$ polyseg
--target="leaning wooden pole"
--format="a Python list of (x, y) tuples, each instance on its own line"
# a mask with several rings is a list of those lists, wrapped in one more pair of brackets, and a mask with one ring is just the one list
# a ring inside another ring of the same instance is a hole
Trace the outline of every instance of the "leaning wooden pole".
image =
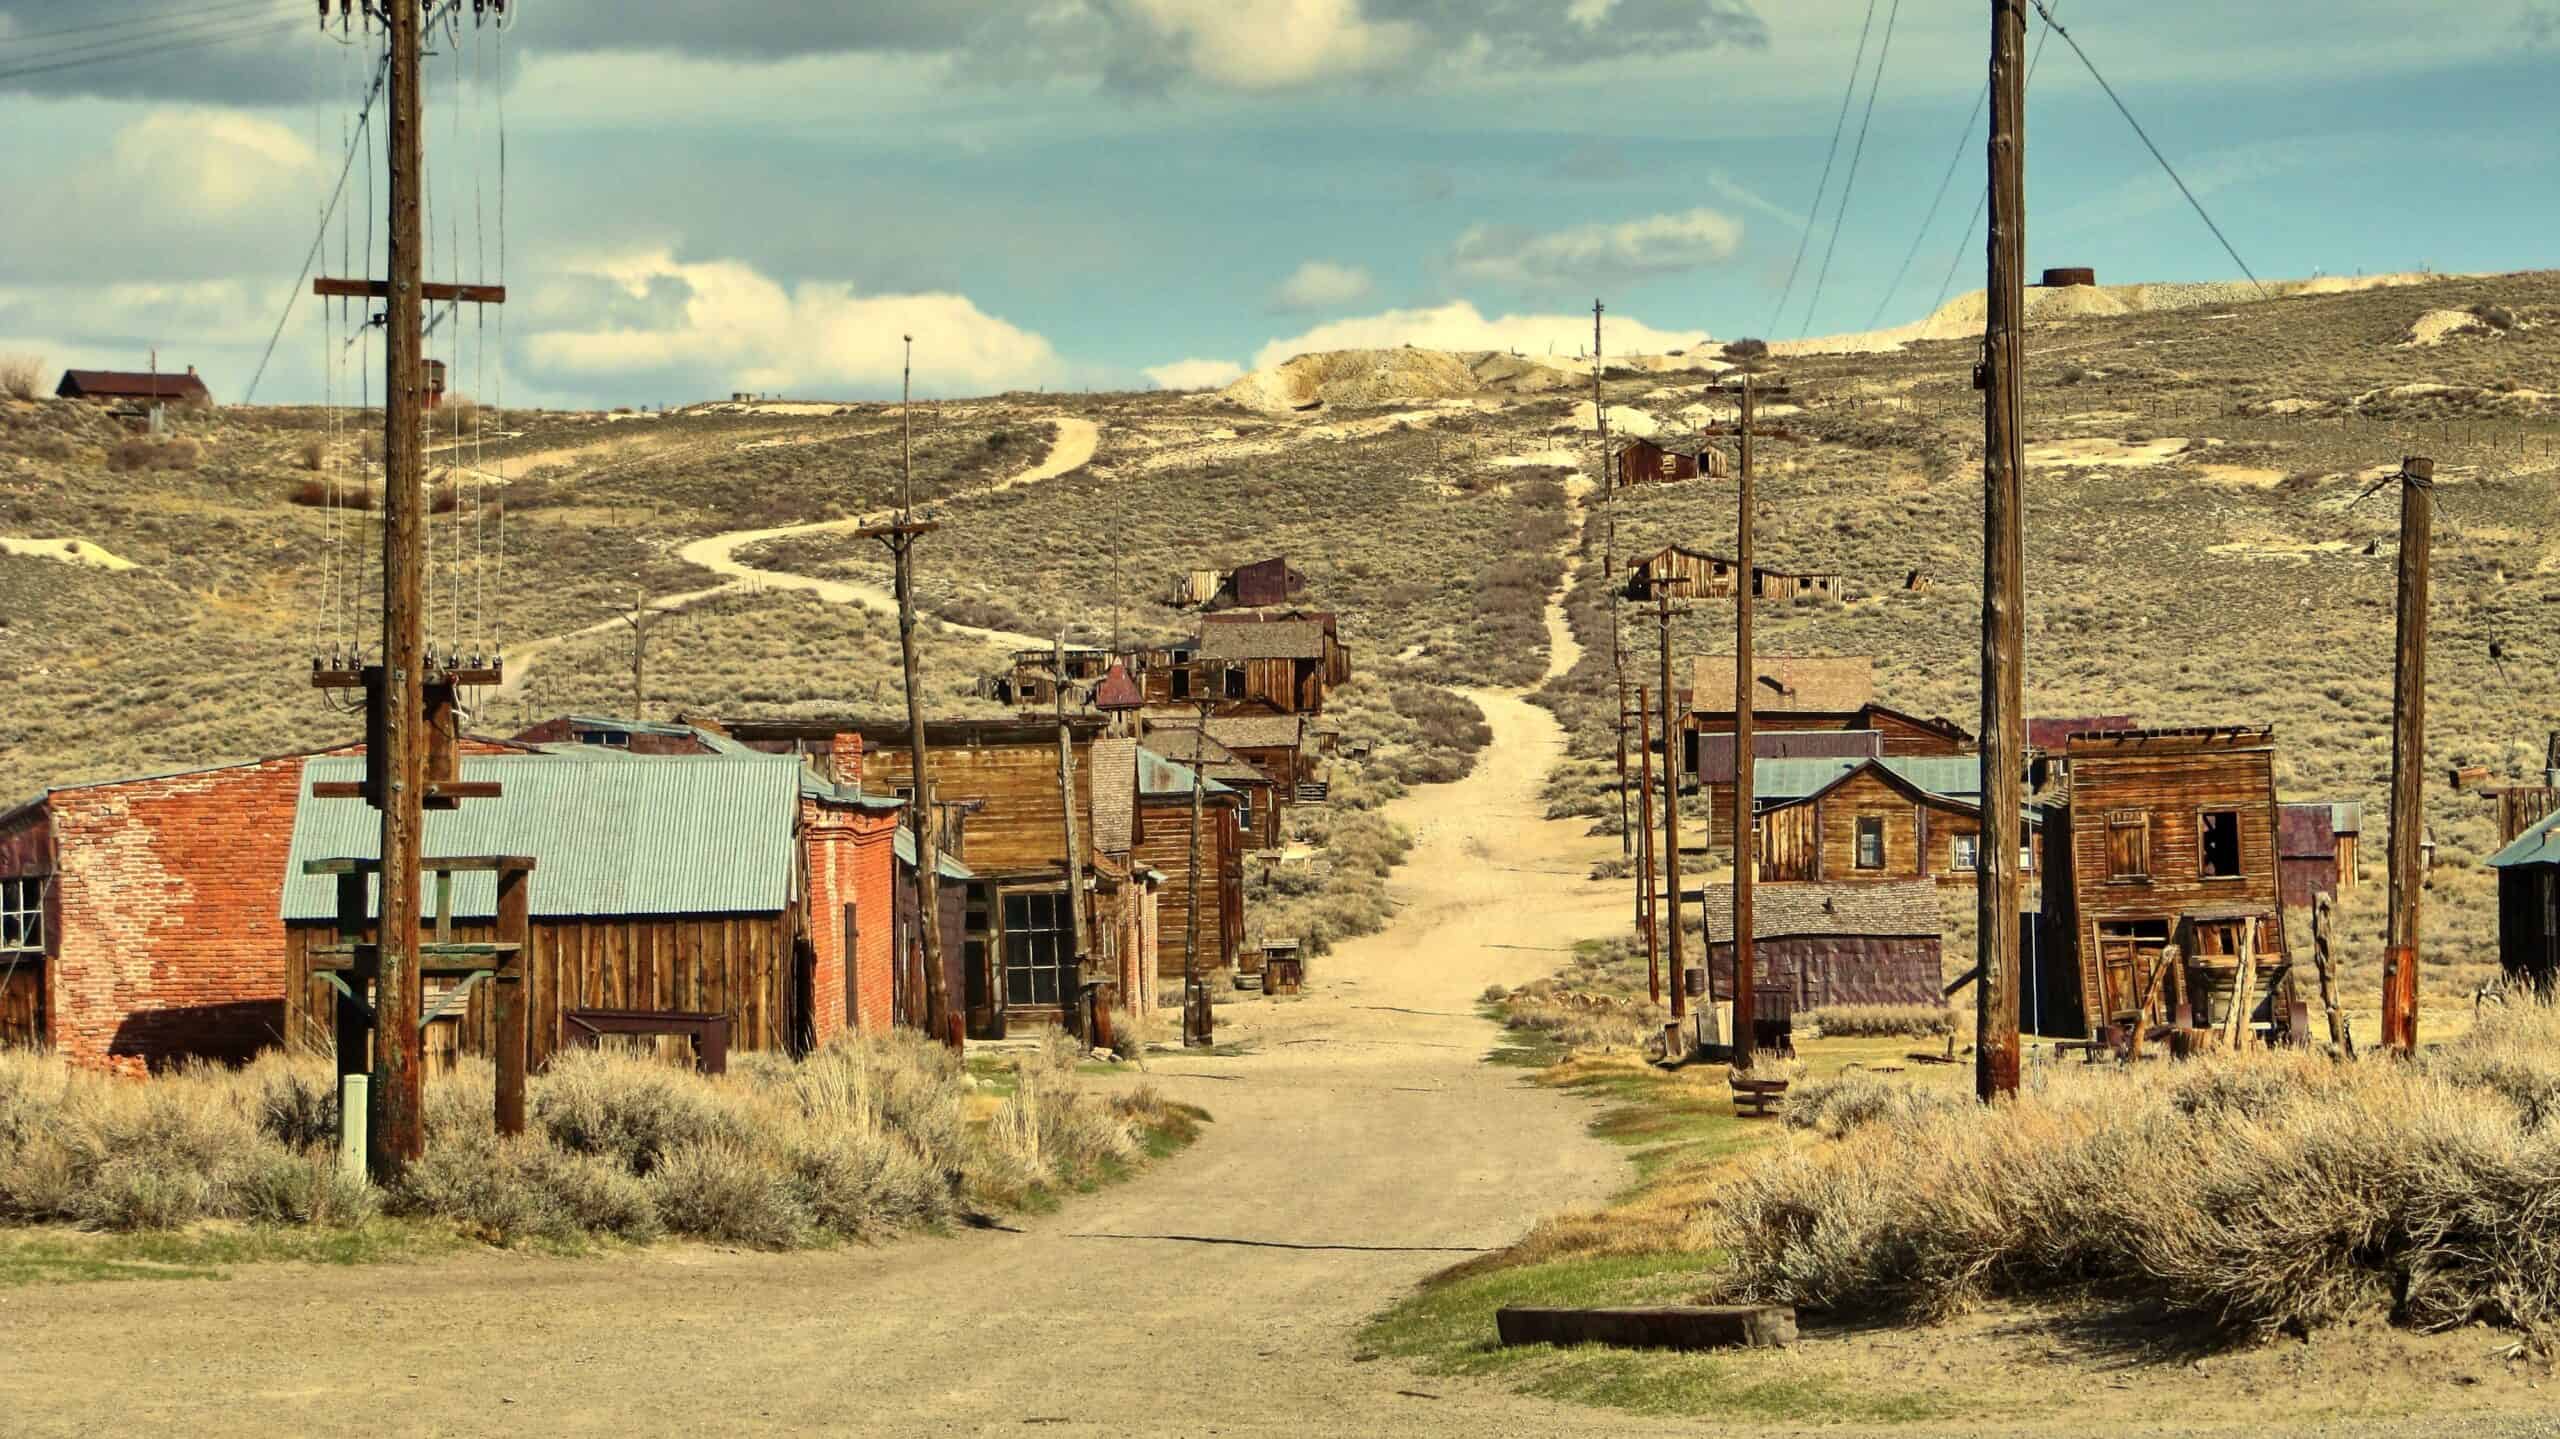
[[(1068, 687), (1064, 633), (1062, 628), (1053, 647), (1053, 692), (1057, 724), (1059, 781), (1062, 800), (1071, 955), (1075, 961), (1077, 979), (1081, 984), (1090, 956), (1083, 903), (1084, 855), (1080, 834), (1073, 743), (1066, 702)], [(1060, 994), (1060, 1002), (1070, 1016), (1081, 1015), (1081, 991), (1075, 996)]]
[(1619, 607), (1620, 599), (1614, 576), (1617, 540), (1615, 495), (1617, 488), (1609, 451), (1602, 371), (1602, 301), (1594, 298), (1593, 393), (1597, 455), (1596, 491), (1609, 509), (1604, 535), (1603, 581), (1608, 586), (1610, 623), (1612, 627), (1612, 668), (1618, 694), (1620, 717), (1617, 751), (1617, 791), (1619, 828), (1622, 856), (1630, 853), (1628, 783), (1624, 733), (1626, 680)]
[(1656, 869), (1653, 836), (1653, 794), (1654, 780), (1649, 695), (1645, 686), (1637, 689), (1640, 776), (1639, 889), (1638, 919), (1644, 935), (1651, 1002), (1662, 1003), (1663, 990), (1658, 915), (1660, 905), (1655, 890)]
[(1663, 809), (1663, 860), (1671, 1019), (1677, 1024), (1686, 1014), (1686, 969), (1684, 961), (1683, 901), (1680, 889), (1679, 809), (1680, 755), (1674, 709), (1673, 650), (1671, 634), (1670, 581), (1657, 578), (1654, 584), (1658, 610), (1660, 683), (1663, 729), (1665, 790)]
[(1208, 706), (1203, 705), (1191, 755), (1190, 833), (1187, 878), (1188, 887), (1184, 953), (1183, 1036), (1185, 1047), (1204, 1047), (1213, 1043), (1212, 1023), (1199, 968), (1200, 914), (1205, 761), (1204, 756)]
[(385, 326), (389, 373), (385, 392), (383, 574), (384, 595), (381, 753), (372, 768), (382, 779), (373, 1073), (369, 1084), (367, 1169), (377, 1183), (390, 1183), (424, 1153), (419, 957), (425, 761), (422, 431), (423, 380), (422, 227), (423, 153), (420, 10), (414, 3), (386, 6), (389, 53), (389, 247)]
[(2416, 1049), (2419, 996), (2418, 972), (2423, 888), (2423, 807), (2426, 650), (2429, 601), (2433, 468), (2430, 458), (2407, 457), (2400, 474), (2401, 502), (2394, 680), (2394, 723), (2390, 798), (2388, 928), (2383, 980), (2382, 1048), (2407, 1055)]
[(1976, 1000), (1976, 1092), (1983, 1101), (2015, 1093), (2019, 1080), (2018, 989), (2023, 726), (2022, 424), (2024, 226), (2023, 170), (2026, 0), (1993, 0), (1987, 312), (1980, 383), (1985, 403), (1984, 581), (1981, 638), (1981, 829)]
[(1754, 906), (1757, 869), (1755, 738), (1756, 666), (1753, 628), (1756, 585), (1753, 440), (1755, 414), (1753, 377), (1747, 369), (1742, 378), (1737, 476), (1737, 574), (1735, 609), (1735, 682), (1732, 926), (1733, 960), (1733, 1043), (1735, 1067), (1748, 1070), (1756, 1047), (1756, 959)]
[(914, 522), (911, 453), (912, 417), (912, 337), (905, 337), (907, 349), (902, 369), (902, 506), (895, 524), (888, 528), (893, 558), (909, 741), (911, 776), (910, 821), (916, 854), (917, 926), (923, 947), (925, 1030), (932, 1038), (956, 1048), (962, 1043), (950, 1010), (939, 901), (938, 815), (935, 805), (917, 657), (913, 551), (915, 539), (927, 528)]

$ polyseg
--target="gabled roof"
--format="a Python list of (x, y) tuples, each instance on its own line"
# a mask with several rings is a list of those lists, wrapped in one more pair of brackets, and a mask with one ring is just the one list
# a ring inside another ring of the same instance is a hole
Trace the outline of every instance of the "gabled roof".
[[(1232, 750), (1260, 748), (1297, 748), (1302, 745), (1307, 719), (1300, 715), (1227, 715), (1209, 717), (1206, 730), (1211, 740)], [(1202, 721), (1194, 713), (1167, 713), (1148, 717), (1149, 732), (1196, 731)], [(1178, 745), (1187, 750), (1191, 740), (1167, 740), (1168, 747)]]
[[(1873, 658), (1865, 656), (1804, 656), (1758, 655), (1754, 669), (1760, 685), (1755, 692), (1755, 711), (1777, 712), (1852, 713), (1873, 701)], [(1695, 656), (1691, 662), (1691, 702), (1694, 712), (1714, 713), (1732, 711), (1737, 661), (1734, 655)]]
[(191, 371), (167, 373), (66, 369), (57, 386), (57, 397), (90, 397), (174, 400), (209, 399), (209, 391), (201, 379)]
[[(1942, 937), (1944, 922), (1938, 888), (1932, 879), (1909, 881), (1876, 881), (1838, 884), (1806, 883), (1763, 884), (1755, 889), (1752, 929), (1756, 940), (1811, 936), (1842, 936), (1880, 938)], [(1709, 941), (1728, 944), (1733, 938), (1731, 885), (1710, 885), (1704, 891), (1703, 913)]]
[(1091, 693), (1092, 707), (1104, 711), (1135, 710), (1143, 707), (1145, 701), (1143, 691), (1131, 676), (1124, 661), (1115, 660)]
[(2526, 830), (2487, 861), (2489, 866), (2501, 869), (2527, 865), (2560, 864), (2560, 811), (2555, 813)]
[(1134, 738), (1113, 737), (1094, 740), (1089, 752), (1090, 778), (1090, 807), (1093, 829), (1092, 846), (1106, 853), (1126, 853), (1133, 845), (1139, 745)]
[[(498, 782), (504, 795), (426, 814), (425, 855), (531, 855), (538, 863), (530, 883), (530, 907), (536, 916), (557, 917), (780, 912), (791, 900), (802, 766), (790, 757), (658, 756), (607, 764), (538, 754), (461, 758), (464, 780)], [(282, 916), (287, 922), (328, 920), (335, 914), (334, 881), (301, 873), (305, 860), (377, 855), (380, 817), (363, 803), (311, 798), (312, 783), (361, 779), (361, 758), (326, 756), (307, 761), (283, 886)], [(456, 912), (482, 918), (495, 912), (494, 875), (455, 875)]]
[(1324, 655), (1325, 630), (1320, 622), (1302, 619), (1212, 623), (1202, 626), (1199, 652), (1203, 658), (1219, 660), (1245, 660), (1274, 658), (1319, 659)]

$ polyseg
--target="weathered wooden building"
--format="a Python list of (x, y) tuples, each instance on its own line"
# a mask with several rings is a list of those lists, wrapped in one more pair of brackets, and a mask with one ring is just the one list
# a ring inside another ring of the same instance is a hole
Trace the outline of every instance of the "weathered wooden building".
[[(1763, 1016), (1841, 1004), (1943, 1006), (1941, 967), (1943, 918), (1937, 886), (1924, 880), (1893, 883), (1771, 885), (1756, 892), (1753, 917), (1755, 999)], [(1733, 998), (1734, 958), (1732, 887), (1717, 885), (1705, 888), (1704, 906), (1711, 997), (1722, 1002)]]
[[(1973, 884), (1980, 868), (1981, 781), (1979, 756), (1780, 760), (1756, 772), (1758, 874), (1765, 881), (1860, 883), (1929, 879), (1942, 884)], [(2022, 865), (2031, 872), (2039, 815), (2023, 815)]]
[(212, 401), (211, 393), (192, 365), (179, 372), (132, 372), (101, 370), (66, 369), (57, 385), (56, 397), (137, 405), (177, 404), (182, 405), (209, 405)]
[[(1667, 582), (1680, 587), (1673, 592), (1684, 598), (1731, 598), (1740, 588), (1740, 566), (1737, 560), (1675, 544), (1629, 557), (1624, 566), (1623, 592), (1630, 598), (1651, 599), (1657, 586)], [(1841, 576), (1835, 573), (1791, 571), (1756, 565), (1752, 572), (1752, 594), (1763, 600), (1786, 600), (1810, 593), (1840, 598), (1844, 592)]]
[(1192, 810), (1195, 770), (1158, 753), (1154, 745), (1184, 743), (1190, 736), (1158, 734), (1137, 749), (1135, 817), (1132, 854), (1136, 863), (1162, 877), (1154, 951), (1158, 989), (1178, 993), (1183, 975), (1195, 892), (1198, 906), (1198, 966), (1204, 975), (1244, 968), (1250, 956), (1245, 948), (1240, 794), (1232, 787), (1204, 776), (1200, 779), (1199, 886), (1192, 886)]
[(1687, 451), (1666, 446), (1650, 439), (1637, 438), (1618, 447), (1615, 466), (1616, 487), (1625, 488), (1643, 485), (1672, 483), (1701, 477), (1726, 478), (1731, 474), (1731, 461), (1723, 452), (1710, 446)]
[[(1251, 766), (1269, 783), (1273, 807), (1283, 810), (1322, 785), (1318, 779), (1319, 757), (1315, 725), (1300, 715), (1237, 714), (1210, 716), (1205, 729), (1212, 744), (1207, 752), (1210, 776), (1224, 778), (1221, 766), (1229, 757)], [(1147, 714), (1146, 727), (1152, 742), (1171, 755), (1191, 754), (1191, 740), (1176, 737), (1202, 727), (1196, 712), (1166, 711)]]
[(2529, 827), (2487, 861), (2498, 878), (2501, 964), (2508, 978), (2548, 1001), (2560, 992), (2560, 814), (2553, 814)]
[(525, 728), (512, 737), (518, 742), (548, 746), (571, 743), (623, 750), (643, 755), (697, 755), (715, 752), (715, 745), (699, 730), (685, 723), (645, 721), (586, 715), (560, 715)]
[(1306, 576), (1288, 564), (1285, 556), (1275, 556), (1231, 568), (1190, 571), (1175, 580), (1166, 601), (1175, 607), (1207, 610), (1283, 606), (1295, 603), (1306, 589)]
[(2358, 801), (2333, 802), (2282, 802), (2279, 815), (2279, 854), (2281, 899), (2286, 907), (2310, 910), (2320, 897), (2343, 897), (2357, 889), (2362, 806)]
[[(1082, 715), (1096, 708), (1095, 688), (1116, 664), (1148, 703), (1173, 703), (1187, 698), (1197, 674), (1197, 641), (1185, 641), (1175, 645), (1131, 647), (1116, 652), (1105, 648), (1068, 646), (1065, 675), (1069, 683), (1068, 710)], [(979, 688), (986, 697), (1027, 710), (1050, 711), (1055, 707), (1055, 652), (1049, 647), (1016, 650), (1005, 670), (984, 680)]]
[[(1194, 724), (1155, 727), (1144, 742), (1160, 756), (1197, 770), (1235, 795), (1238, 840), (1247, 853), (1277, 849), (1285, 843), (1284, 812), (1296, 802), (1291, 792), (1262, 768)], [(1239, 717), (1245, 732), (1276, 717), (1247, 717)], [(1213, 720), (1213, 728), (1238, 729), (1237, 722)], [(1279, 768), (1298, 758), (1298, 751), (1291, 750)]]
[[(1837, 758), (1856, 758), (1868, 752), (1891, 758), (1963, 755), (1973, 750), (1973, 736), (1949, 720), (1918, 716), (1874, 700), (1872, 661), (1866, 657), (1819, 657), (1763, 655), (1755, 667), (1759, 682), (1755, 695), (1755, 755), (1767, 756), (1775, 736), (1845, 735), (1851, 738), (1813, 744), (1838, 746)], [(1681, 727), (1683, 782), (1708, 798), (1711, 844), (1719, 849), (1731, 846), (1734, 820), (1733, 747), (1735, 660), (1726, 655), (1693, 658)]]
[[(2146, 1026), (2166, 1022), (2213, 979), (2231, 974), (2244, 947), (2252, 949), (2257, 988), (2250, 1007), (2276, 1021), (2293, 994), (2281, 887), (2271, 725), (2081, 732), (2066, 741), (2070, 778), (2067, 799), (2047, 807), (2044, 938), (2067, 947), (2079, 970), (2083, 1011), (2091, 1028), (2136, 1019)], [(2166, 966), (2162, 956), (2174, 944), (2187, 962)]]
[(1203, 616), (1197, 654), (1199, 671), (1188, 699), (1215, 697), (1224, 713), (1266, 712), (1292, 714), (1321, 712), (1329, 690), (1349, 680), (1349, 654), (1339, 639), (1335, 615), (1318, 612), (1241, 610)]

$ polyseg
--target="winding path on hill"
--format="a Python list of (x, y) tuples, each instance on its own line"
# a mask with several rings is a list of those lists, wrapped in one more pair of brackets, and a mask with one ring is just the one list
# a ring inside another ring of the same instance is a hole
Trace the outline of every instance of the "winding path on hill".
[[(888, 520), (894, 512), (883, 510), (856, 516), (776, 527), (725, 532), (688, 542), (677, 551), (677, 558), (725, 577), (723, 583), (654, 599), (651, 610), (674, 613), (721, 594), (804, 589), (826, 603), (854, 605), (894, 612), (897, 604), (892, 589), (868, 582), (832, 579), (755, 567), (735, 558), (737, 552), (767, 541), (849, 531)], [(978, 498), (1068, 474), (1090, 463), (1099, 446), (1099, 427), (1088, 419), (1060, 415), (1050, 417), (1058, 431), (1045, 458), (1038, 464), (995, 483), (945, 497), (944, 503)], [(511, 644), (507, 649), (507, 676), (497, 693), (502, 698), (518, 698), (536, 663), (548, 653), (574, 640), (621, 629), (625, 621), (615, 617), (570, 631)], [(1045, 637), (941, 621), (950, 630), (1018, 649), (1050, 643)]]
[[(1416, 839), (1388, 887), (1397, 911), (1386, 929), (1316, 960), (1305, 997), (1222, 1006), (1219, 1052), (1154, 1054), (1143, 1080), (1215, 1114), (1197, 1146), (1132, 1181), (1011, 1227), (846, 1251), (765, 1256), (675, 1245), (598, 1261), (483, 1253), (406, 1268), (246, 1268), (229, 1279), (18, 1290), (0, 1310), (0, 1408), (23, 1435), (93, 1433), (97, 1415), (208, 1438), (281, 1432), (630, 1434), (690, 1429), (710, 1415), (723, 1431), (915, 1434), (1402, 1435), (1625, 1434), (1627, 1416), (1536, 1401), (1483, 1382), (1425, 1378), (1357, 1352), (1359, 1325), (1434, 1270), (1515, 1239), (1544, 1213), (1602, 1199), (1626, 1178), (1622, 1153), (1587, 1133), (1585, 1103), (1484, 1061), (1497, 1032), (1473, 1010), (1480, 990), (1552, 972), (1573, 942), (1623, 923), (1623, 890), (1585, 878), (1609, 842), (1542, 815), (1541, 783), (1565, 747), (1558, 722), (1516, 690), (1477, 690), (1493, 739), (1466, 779), (1417, 789), (1388, 810)], [(1569, 663), (1578, 650), (1551, 603), (1552, 662)]]

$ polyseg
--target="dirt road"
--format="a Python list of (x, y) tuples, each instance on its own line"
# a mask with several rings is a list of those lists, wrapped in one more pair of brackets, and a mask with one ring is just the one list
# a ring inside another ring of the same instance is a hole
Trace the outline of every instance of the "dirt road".
[[(848, 531), (887, 519), (887, 511), (851, 517), (771, 528), (725, 532), (690, 542), (678, 550), (678, 558), (728, 578), (721, 583), (693, 591), (659, 597), (650, 604), (657, 611), (677, 611), (722, 594), (751, 590), (807, 590), (829, 604), (853, 604), (893, 611), (897, 604), (892, 590), (873, 583), (827, 579), (753, 567), (733, 558), (738, 550), (772, 539)], [(974, 498), (1061, 476), (1091, 462), (1100, 442), (1097, 424), (1071, 415), (1051, 417), (1058, 431), (1048, 454), (1038, 465), (956, 498)], [(620, 629), (625, 622), (617, 617), (563, 633), (512, 643), (507, 648), (507, 676), (497, 693), (502, 697), (518, 697), (539, 658), (570, 640)], [(1014, 647), (1035, 647), (1049, 642), (1043, 637), (944, 622), (952, 630)]]

